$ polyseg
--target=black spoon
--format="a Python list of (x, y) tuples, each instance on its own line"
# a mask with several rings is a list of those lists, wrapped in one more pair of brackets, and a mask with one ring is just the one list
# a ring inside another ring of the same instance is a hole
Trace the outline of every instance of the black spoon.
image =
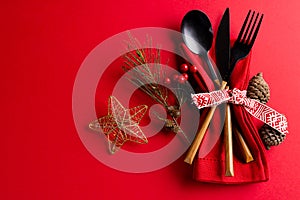
[[(202, 12), (197, 10), (192, 10), (185, 15), (182, 21), (181, 27), (181, 31), (183, 36), (183, 39), (186, 45), (193, 53), (198, 54), (202, 58), (203, 64), (206, 64), (210, 71), (212, 78), (216, 84), (216, 88), (224, 89), (227, 83), (223, 81), (221, 86), (220, 81), (215, 71), (211, 61), (208, 56), (208, 52), (212, 45), (213, 38), (213, 34), (212, 27), (210, 21), (206, 15)], [(193, 160), (200, 145), (211, 120), (216, 109), (216, 105), (210, 109), (197, 134), (189, 150), (186, 155), (185, 162), (192, 164)]]
[(187, 13), (184, 17), (181, 24), (181, 31), (183, 35), (183, 39), (187, 47), (194, 53), (199, 55), (207, 66), (210, 71), (213, 80), (219, 85), (220, 85), (220, 81), (208, 56), (208, 52), (212, 46), (213, 36), (212, 26), (209, 19), (206, 14), (198, 10), (192, 10)]

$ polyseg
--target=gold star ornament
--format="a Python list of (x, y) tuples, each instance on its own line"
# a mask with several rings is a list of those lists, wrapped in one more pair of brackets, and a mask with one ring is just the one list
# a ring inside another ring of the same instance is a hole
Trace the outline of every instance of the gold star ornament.
[(127, 109), (118, 101), (116, 97), (110, 96), (108, 103), (108, 115), (95, 120), (89, 124), (89, 128), (93, 130), (99, 132), (103, 132), (107, 136), (109, 143), (109, 149), (112, 154), (116, 152), (125, 142), (129, 141), (142, 144), (149, 143), (146, 137), (143, 133), (139, 126), (141, 120), (145, 114), (148, 108), (146, 105), (140, 105), (133, 108)]

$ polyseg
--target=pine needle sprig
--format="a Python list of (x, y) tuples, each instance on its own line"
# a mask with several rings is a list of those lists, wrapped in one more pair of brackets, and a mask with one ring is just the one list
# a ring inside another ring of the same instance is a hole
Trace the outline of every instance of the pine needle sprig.
[[(126, 55), (124, 55), (124, 63), (123, 70), (127, 72), (130, 71), (128, 79), (131, 82), (135, 85), (155, 101), (163, 106), (171, 118), (163, 120), (171, 120), (173, 126), (172, 131), (176, 133), (182, 133), (188, 142), (190, 142), (183, 130), (180, 127), (177, 120), (180, 116), (180, 109), (181, 105), (185, 102), (185, 97), (188, 95), (184, 95), (185, 89), (181, 87), (175, 88), (176, 97), (180, 97), (177, 100), (178, 105), (172, 106), (168, 101), (168, 88), (162, 85), (162, 80), (165, 80), (166, 72), (162, 70), (161, 57), (161, 51), (159, 47), (155, 48), (144, 48), (139, 41), (135, 38), (129, 33), (129, 42), (127, 43), (128, 47)], [(147, 46), (152, 46), (152, 39), (149, 37), (147, 37)], [(161, 120), (163, 118), (157, 117)]]

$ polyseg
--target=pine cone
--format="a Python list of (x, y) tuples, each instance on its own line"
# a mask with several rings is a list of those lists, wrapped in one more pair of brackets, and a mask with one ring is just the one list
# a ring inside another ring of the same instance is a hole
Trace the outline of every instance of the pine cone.
[[(256, 76), (252, 77), (252, 78), (249, 82), (249, 84), (247, 90), (247, 97), (253, 99), (254, 99), (264, 104), (265, 104), (269, 101), (270, 97), (270, 90), (268, 85), (264, 79), (262, 73), (258, 73)], [(270, 149), (271, 146), (275, 146), (280, 144), (285, 139), (286, 135), (279, 132), (268, 125), (264, 124), (259, 131), (260, 135), (261, 138), (267, 149)]]
[(171, 120), (170, 119), (166, 119), (164, 127), (167, 129), (170, 129), (170, 131), (173, 127), (174, 129), (174, 122)]
[(180, 116), (181, 114), (179, 108), (176, 106), (171, 106), (167, 107), (167, 110), (168, 112), (171, 116), (176, 118)]
[(266, 124), (264, 124), (261, 128), (259, 132), (262, 139), (267, 149), (270, 149), (271, 146), (276, 146), (283, 142), (286, 137), (286, 134), (283, 134), (274, 129), (268, 125)]
[(179, 127), (175, 124), (173, 120), (169, 119), (167, 119), (166, 118), (164, 127), (166, 131), (172, 131), (176, 133), (178, 133), (179, 129)]
[(247, 97), (253, 99), (254, 99), (264, 104), (265, 104), (269, 101), (270, 97), (270, 90), (268, 85), (264, 79), (262, 73), (259, 73), (253, 77), (252, 78), (249, 82), (249, 84), (247, 90)]

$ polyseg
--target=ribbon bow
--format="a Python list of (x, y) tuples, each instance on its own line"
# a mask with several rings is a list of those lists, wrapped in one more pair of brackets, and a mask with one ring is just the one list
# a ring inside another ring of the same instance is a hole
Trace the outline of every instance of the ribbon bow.
[(242, 106), (253, 116), (263, 122), (267, 124), (278, 131), (283, 134), (288, 134), (287, 125), (287, 121), (286, 117), (275, 110), (266, 105), (259, 102), (253, 99), (247, 98), (246, 94), (247, 92), (246, 90), (242, 91), (236, 88), (232, 90), (219, 90), (207, 93), (192, 94), (192, 99), (195, 105), (200, 109), (205, 107), (209, 107), (218, 105), (222, 103), (230, 103)]

